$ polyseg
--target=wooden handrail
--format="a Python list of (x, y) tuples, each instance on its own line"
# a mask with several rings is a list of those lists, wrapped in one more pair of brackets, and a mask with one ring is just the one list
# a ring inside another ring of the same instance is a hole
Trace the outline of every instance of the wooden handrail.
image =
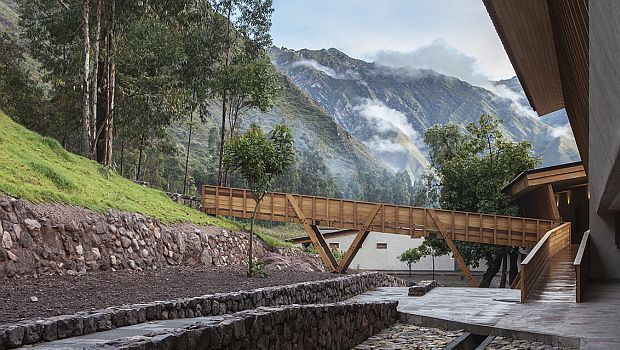
[(549, 259), (564, 249), (570, 246), (571, 224), (568, 222), (548, 231), (536, 245), (521, 264), (521, 277), (520, 281), (521, 297), (521, 302), (524, 303), (527, 299), (531, 291), (534, 287), (538, 279), (545, 267)]
[[(408, 235), (414, 238), (433, 236), (439, 236), (439, 229), (430, 216), (429, 209), (409, 206), (367, 202), (293, 194), (272, 192), (265, 196), (257, 214), (257, 219), (280, 222), (294, 222), (301, 223), (299, 217), (289, 205), (288, 196), (292, 196), (299, 205), (307, 224), (330, 228), (359, 230), (364, 224), (363, 220), (380, 204), (378, 213), (366, 228), (370, 231)], [(435, 209), (437, 217), (452, 240), (522, 247), (534, 246), (546, 232), (557, 226), (558, 222), (550, 220), (506, 216)], [(205, 185), (203, 189), (203, 210), (209, 214), (246, 218), (250, 218), (254, 205), (254, 200), (247, 189), (224, 187)]]
[(590, 244), (590, 232), (589, 230), (584, 233), (581, 241), (573, 264), (575, 269), (576, 277), (576, 302), (579, 303), (583, 300), (585, 286), (587, 282), (590, 262), (589, 246)]

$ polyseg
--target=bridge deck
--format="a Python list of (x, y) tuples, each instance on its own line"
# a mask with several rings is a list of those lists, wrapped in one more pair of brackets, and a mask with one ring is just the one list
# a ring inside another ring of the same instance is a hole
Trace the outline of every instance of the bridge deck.
[[(291, 202), (291, 198), (303, 213), (305, 223), (323, 227), (356, 230), (365, 229), (370, 231), (408, 235), (415, 238), (432, 236), (438, 233), (438, 228), (429, 211), (436, 212), (441, 225), (453, 240), (523, 247), (534, 246), (547, 231), (556, 226), (557, 222), (548, 220), (464, 212), (348, 200), (272, 192), (267, 194), (259, 208), (257, 219), (269, 221), (302, 223)], [(255, 203), (249, 190), (227, 187), (203, 186), (203, 210), (210, 214), (244, 218), (251, 218)], [(365, 227), (364, 222), (368, 218), (370, 223)]]
[(542, 302), (569, 302), (574, 303), (576, 296), (576, 272), (573, 263), (577, 250), (575, 246), (570, 245), (549, 259), (544, 269), (538, 278), (535, 286), (528, 296), (528, 300)]

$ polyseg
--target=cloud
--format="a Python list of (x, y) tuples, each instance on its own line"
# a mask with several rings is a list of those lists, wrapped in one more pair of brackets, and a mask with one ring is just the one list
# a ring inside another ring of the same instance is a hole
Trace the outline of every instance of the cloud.
[(413, 141), (417, 143), (421, 140), (419, 134), (408, 121), (405, 114), (397, 110), (390, 108), (380, 101), (376, 101), (368, 98), (364, 98), (361, 103), (353, 108), (353, 109), (370, 122), (375, 125), (377, 131), (382, 132), (397, 132), (405, 134), (407, 136)]
[(567, 123), (567, 124), (559, 126), (552, 127), (550, 134), (551, 136), (555, 138), (566, 137), (572, 138), (573, 136), (571, 127), (569, 123)]
[(442, 74), (456, 77), (473, 85), (485, 87), (489, 85), (490, 75), (484, 72), (477, 60), (473, 57), (466, 54), (450, 46), (443, 39), (436, 39), (429, 44), (409, 52), (401, 52), (389, 50), (384, 50), (377, 52), (374, 56), (374, 62), (378, 64), (394, 67), (408, 68), (417, 70), (422, 69), (431, 69)]
[(381, 138), (379, 135), (375, 135), (370, 139), (363, 142), (368, 148), (373, 150), (377, 152), (388, 153), (402, 153), (407, 152), (405, 148), (402, 144), (398, 143), (393, 140)]
[(332, 78), (337, 79), (348, 80), (352, 80), (361, 79), (358, 73), (350, 69), (348, 69), (342, 74), (335, 71), (333, 68), (325, 66), (321, 64), (315, 60), (309, 59), (292, 62), (291, 66), (295, 67), (300, 66), (308, 67), (315, 70), (322, 72)]

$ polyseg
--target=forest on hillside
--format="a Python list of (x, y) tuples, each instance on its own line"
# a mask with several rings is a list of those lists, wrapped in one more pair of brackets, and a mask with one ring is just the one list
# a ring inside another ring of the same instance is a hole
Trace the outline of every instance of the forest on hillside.
[[(19, 0), (7, 7), (16, 11), (19, 21), (3, 28), (0, 40), (0, 110), (30, 129), (58, 140), (65, 149), (91, 159), (129, 178), (166, 191), (195, 194), (203, 183), (244, 186), (243, 181), (225, 168), (223, 161), (226, 141), (241, 133), (249, 113), (271, 111), (286, 86), (269, 61), (267, 50), (272, 44), (270, 32), (273, 8), (271, 0), (185, 0), (179, 1), (147, 0), (136, 2), (112, 0)], [(311, 147), (298, 149), (294, 166), (274, 184), (274, 190), (405, 204), (421, 204), (416, 194), (426, 180), (420, 179), (417, 186), (407, 173), (376, 166), (357, 169), (354, 181), (343, 183), (342, 176), (333, 173), (324, 154)], [(207, 132), (196, 134), (195, 130), (208, 124)], [(194, 152), (202, 154), (200, 158), (193, 157)]]

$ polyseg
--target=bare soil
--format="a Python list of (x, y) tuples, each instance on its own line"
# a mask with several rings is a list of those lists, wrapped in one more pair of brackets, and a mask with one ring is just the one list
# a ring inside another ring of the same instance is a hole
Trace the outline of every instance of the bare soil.
[[(198, 296), (220, 292), (228, 292), (333, 278), (332, 273), (304, 272), (287, 270), (269, 271), (268, 278), (247, 278), (245, 267), (239, 266), (199, 268), (176, 267), (157, 270), (137, 271), (125, 270), (90, 273), (82, 276), (41, 276), (37, 278), (16, 278), (0, 280), (0, 324), (12, 323), (24, 319), (53, 316), (99, 309), (106, 307)], [(30, 297), (36, 297), (38, 301), (32, 302)]]

